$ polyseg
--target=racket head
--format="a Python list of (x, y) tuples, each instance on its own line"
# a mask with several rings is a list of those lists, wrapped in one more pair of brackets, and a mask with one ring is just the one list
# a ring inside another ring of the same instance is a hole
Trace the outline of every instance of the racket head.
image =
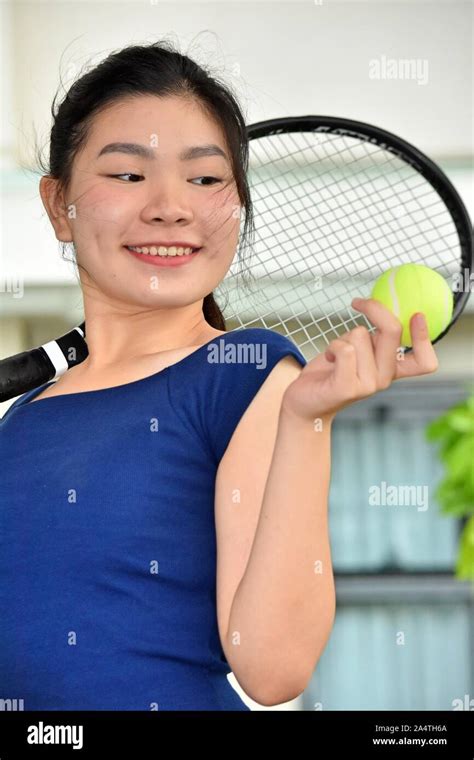
[(376, 126), (345, 118), (309, 115), (266, 120), (249, 126), (249, 181), (255, 217), (254, 233), (238, 260), (234, 260), (225, 278), (215, 291), (226, 319), (238, 327), (260, 326), (280, 332), (293, 340), (308, 359), (324, 349), (330, 341), (359, 324), (365, 324), (371, 332), (374, 328), (365, 317), (350, 307), (353, 296), (368, 297), (376, 278), (389, 268), (408, 263), (419, 263), (438, 271), (452, 288), (454, 307), (451, 321), (432, 343), (440, 341), (459, 318), (470, 295), (469, 280), (473, 266), (473, 229), (468, 213), (458, 193), (444, 172), (429, 158), (408, 142)]

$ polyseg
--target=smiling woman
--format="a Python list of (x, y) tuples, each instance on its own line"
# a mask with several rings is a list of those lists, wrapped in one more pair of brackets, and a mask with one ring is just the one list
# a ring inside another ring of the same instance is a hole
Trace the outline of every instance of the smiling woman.
[[(38, 164), (43, 173), (40, 184), (41, 195), (58, 240), (70, 245), (81, 276), (81, 287), (89, 293), (106, 290), (113, 299), (136, 301), (141, 282), (141, 302), (147, 307), (171, 306), (176, 310), (164, 326), (163, 314), (153, 332), (156, 348), (172, 337), (174, 342), (193, 342), (194, 337), (209, 337), (209, 327), (225, 332), (225, 320), (211, 292), (226, 273), (236, 253), (237, 240), (242, 226), (237, 255), (241, 254), (255, 225), (247, 176), (248, 146), (244, 116), (233, 93), (187, 56), (181, 55), (167, 40), (147, 46), (131, 46), (112, 55), (73, 84), (55, 114), (51, 133), (49, 165), (37, 154)], [(133, 264), (140, 259), (116, 255), (125, 245), (145, 246), (147, 242), (165, 247), (182, 240), (203, 250), (187, 275), (187, 284), (183, 289), (181, 267), (159, 285), (150, 281), (149, 268)], [(107, 351), (112, 347), (101, 329), (104, 340), (98, 346), (90, 298), (85, 304), (89, 351), (97, 344), (96, 359), (100, 356), (105, 365), (126, 356), (130, 346), (126, 335), (111, 357)], [(194, 329), (189, 335), (190, 317)]]
[[(58, 201), (58, 180), (45, 177), (41, 180), (42, 196), (59, 239), (70, 237), (74, 240), (83, 288), (92, 293), (98, 288), (112, 299), (136, 302), (137, 294), (145, 307), (186, 306), (183, 319), (198, 321), (197, 302), (203, 296), (203, 314), (194, 331), (204, 332), (207, 304), (210, 308), (208, 324), (218, 329), (224, 329), (222, 318), (216, 318), (216, 306), (210, 291), (223, 277), (235, 254), (240, 215), (233, 212), (240, 207), (231, 169), (221, 150), (210, 155), (207, 149), (182, 162), (181, 155), (189, 149), (181, 147), (197, 128), (224, 142), (218, 127), (195, 102), (178, 97), (160, 98), (145, 96), (119, 105), (115, 104), (95, 117), (90, 137), (83, 150), (77, 149), (71, 181), (63, 181), (64, 207), (73, 208), (72, 219), (60, 216), (55, 207)], [(185, 238), (184, 247), (205, 249), (201, 265), (184, 287), (179, 279), (168, 280), (159, 288), (150, 283), (147, 268), (124, 272), (123, 266), (130, 270), (130, 259), (117, 256), (117, 250), (129, 245), (149, 249), (144, 253), (163, 254), (159, 246), (169, 248)], [(158, 145), (143, 158), (143, 148), (123, 151), (119, 143), (94, 158), (96, 144), (107, 134), (116, 135), (118, 125), (140, 123), (139, 135), (151, 135)], [(209, 184), (197, 184), (195, 175), (202, 171), (219, 175)], [(93, 323), (85, 305), (89, 340), (95, 344), (89, 325)], [(104, 363), (111, 363), (117, 356), (107, 358), (104, 350), (100, 352)], [(170, 316), (169, 326), (178, 327), (176, 320)], [(155, 329), (156, 347), (162, 343)], [(130, 182), (131, 176), (139, 180)]]
[[(244, 242), (253, 220), (246, 174), (248, 150), (244, 119), (230, 91), (165, 42), (119, 50), (74, 83), (56, 112), (51, 133), (50, 162), (40, 183), (41, 196), (58, 240), (73, 245), (84, 301), (88, 356), (54, 381), (21, 395), (9, 408), (0, 425), (4, 477), (0, 481), (1, 518), (6, 550), (0, 553), (1, 598), (0, 635), (0, 677), (2, 696), (21, 695), (26, 710), (249, 710), (226, 678), (231, 671), (250, 696), (264, 703), (294, 690), (293, 674), (267, 680), (267, 660), (280, 656), (277, 649), (260, 658), (262, 640), (247, 639), (237, 651), (226, 638), (233, 598), (245, 569), (261, 503), (282, 391), (307, 362), (290, 340), (272, 331), (257, 329), (228, 331), (211, 291), (223, 279), (236, 253), (243, 207), (245, 211)], [(259, 418), (259, 464), (251, 471), (240, 455), (235, 432)], [(228, 495), (234, 471), (248, 494), (237, 523)], [(251, 351), (245, 360), (228, 363), (241, 338)], [(210, 362), (212, 340), (219, 338), (224, 359)], [(251, 359), (264, 345), (264, 363)], [(244, 474), (252, 471), (252, 485), (246, 486)], [(258, 653), (262, 672), (253, 663)]]

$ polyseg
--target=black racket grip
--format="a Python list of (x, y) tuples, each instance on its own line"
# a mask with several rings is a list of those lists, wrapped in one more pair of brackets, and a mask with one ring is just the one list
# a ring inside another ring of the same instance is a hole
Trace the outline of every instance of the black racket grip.
[(85, 322), (63, 336), (36, 348), (11, 356), (0, 361), (0, 402), (6, 401), (38, 387), (63, 374), (70, 368), (84, 361), (88, 354), (87, 344), (85, 340)]

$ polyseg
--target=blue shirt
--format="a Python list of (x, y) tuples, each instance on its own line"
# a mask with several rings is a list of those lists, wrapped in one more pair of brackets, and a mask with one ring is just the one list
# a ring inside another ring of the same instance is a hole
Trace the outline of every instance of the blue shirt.
[(147, 377), (115, 387), (48, 397), (28, 403), (54, 380), (18, 397), (0, 421), (0, 689), (1, 699), (22, 699), (26, 710), (249, 710), (226, 678), (230, 670), (219, 639), (216, 611), (216, 539), (214, 515), (215, 478), (220, 460), (243, 413), (275, 365), (286, 355), (292, 355), (304, 366), (307, 360), (288, 338), (262, 327), (233, 330), (202, 346), (179, 361)]

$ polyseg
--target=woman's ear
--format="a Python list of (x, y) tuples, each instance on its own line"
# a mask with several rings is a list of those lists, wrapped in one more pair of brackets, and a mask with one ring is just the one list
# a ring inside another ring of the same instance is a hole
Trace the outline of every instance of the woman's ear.
[(70, 218), (75, 218), (73, 207), (69, 212), (64, 202), (63, 194), (59, 188), (59, 181), (49, 176), (43, 176), (40, 180), (39, 187), (41, 198), (51, 223), (54, 229), (57, 240), (63, 242), (72, 242), (73, 238), (72, 229), (70, 222)]

